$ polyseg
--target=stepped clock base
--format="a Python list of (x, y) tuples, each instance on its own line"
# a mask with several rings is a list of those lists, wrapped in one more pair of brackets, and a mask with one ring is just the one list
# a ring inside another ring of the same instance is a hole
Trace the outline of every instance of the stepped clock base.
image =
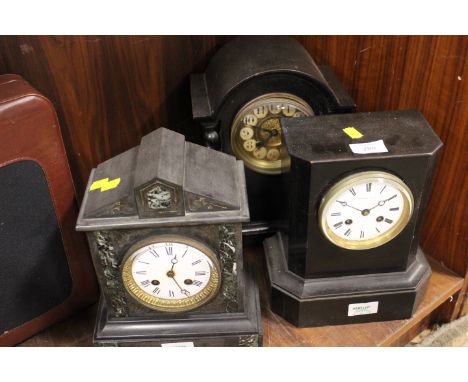
[(276, 313), (298, 327), (312, 327), (317, 326), (360, 323), (404, 319), (410, 318), (419, 304), (425, 292), (431, 273), (431, 269), (422, 250), (419, 247), (413, 263), (407, 267), (406, 271), (370, 274), (353, 276), (344, 276), (308, 279), (304, 279), (289, 271), (288, 272), (285, 245), (287, 238), (278, 232), (276, 235), (265, 240), (264, 245), (266, 260), (271, 288), (271, 309)]
[(245, 276), (244, 311), (233, 313), (204, 314), (196, 313), (173, 317), (168, 316), (156, 318), (112, 318), (108, 316), (106, 304), (102, 296), (99, 305), (94, 335), (94, 343), (98, 346), (262, 346), (262, 331), (258, 290), (252, 270), (244, 262)]
[(279, 221), (260, 221), (256, 222), (250, 222), (242, 224), (242, 231), (244, 247), (255, 246), (261, 246), (264, 240), (269, 237), (275, 234), (281, 227)]

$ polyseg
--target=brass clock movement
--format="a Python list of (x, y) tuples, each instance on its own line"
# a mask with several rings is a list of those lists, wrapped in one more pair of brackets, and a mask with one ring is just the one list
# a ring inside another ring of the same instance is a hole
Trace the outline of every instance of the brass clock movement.
[(234, 118), (231, 130), (231, 148), (236, 157), (243, 160), (246, 166), (256, 172), (264, 174), (278, 174), (289, 167), (289, 156), (282, 140), (282, 134), (280, 118), (291, 117), (302, 117), (315, 115), (310, 106), (304, 101), (290, 94), (280, 93), (271, 93), (258, 97), (242, 107)]
[(232, 156), (185, 141), (184, 135), (161, 128), (142, 138), (140, 145), (102, 163), (92, 171), (77, 223), (77, 230), (86, 231), (96, 272), (102, 293), (94, 339), (97, 344), (115, 346), (158, 346), (188, 344), (195, 346), (260, 346), (262, 341), (258, 292), (248, 264), (243, 262), (241, 224), (249, 219), (243, 163)]
[(330, 68), (326, 66), (318, 66), (299, 42), (286, 36), (243, 36), (231, 40), (212, 57), (204, 73), (191, 75), (192, 116), (201, 126), (205, 145), (234, 155), (245, 162), (248, 195), (252, 221), (244, 225), (243, 232), (247, 237), (263, 235), (281, 224), (284, 189), (280, 175), (289, 168), (290, 159), (283, 140), (281, 120), (334, 113), (347, 113), (354, 110), (354, 102), (343, 88)]
[(417, 307), (425, 291), (431, 270), (418, 243), (424, 213), (428, 200), (437, 151), (442, 147), (441, 142), (422, 115), (414, 110), (347, 114), (283, 120), (283, 134), (291, 161), (290, 169), (282, 175), (284, 183), (288, 185), (285, 197), (288, 201), (284, 226), (288, 228), (265, 240), (264, 244), (271, 289), (271, 305), (273, 310), (298, 326), (314, 326), (388, 320), (409, 318)]

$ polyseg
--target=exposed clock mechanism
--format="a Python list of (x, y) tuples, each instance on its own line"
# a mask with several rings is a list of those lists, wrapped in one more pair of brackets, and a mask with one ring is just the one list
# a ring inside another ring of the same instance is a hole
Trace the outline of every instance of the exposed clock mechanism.
[(236, 157), (243, 160), (247, 167), (259, 173), (270, 174), (280, 174), (283, 169), (290, 166), (289, 156), (282, 140), (281, 118), (288, 117), (301, 117), (310, 116), (314, 113), (308, 104), (296, 97), (288, 94), (278, 93), (273, 93), (256, 98), (240, 109), (233, 121), (231, 132), (231, 148)]

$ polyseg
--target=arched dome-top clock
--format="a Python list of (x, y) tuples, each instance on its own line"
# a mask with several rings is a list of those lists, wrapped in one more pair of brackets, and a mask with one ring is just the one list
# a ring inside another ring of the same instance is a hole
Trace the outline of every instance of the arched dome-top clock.
[(202, 125), (204, 141), (207, 146), (232, 154), (244, 161), (246, 168), (247, 188), (252, 219), (252, 223), (244, 229), (244, 233), (265, 233), (275, 225), (282, 213), (283, 193), (279, 175), (290, 166), (290, 159), (282, 139), (281, 118), (292, 118), (324, 114), (352, 112), (354, 108), (354, 101), (342, 87), (329, 67), (318, 66), (299, 42), (286, 36), (246, 36), (233, 39), (215, 54), (206, 68), (205, 73), (191, 75), (191, 89), (193, 116)]

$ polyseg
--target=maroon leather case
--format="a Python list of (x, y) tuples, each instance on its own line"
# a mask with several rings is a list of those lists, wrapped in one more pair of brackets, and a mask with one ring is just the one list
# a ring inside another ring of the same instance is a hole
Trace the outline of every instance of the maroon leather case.
[(56, 113), (51, 102), (18, 75), (0, 75), (0, 198), (0, 207), (0, 292), (0, 346), (14, 345), (97, 300), (98, 290), (93, 267), (84, 235), (75, 231), (78, 208), (72, 179)]

